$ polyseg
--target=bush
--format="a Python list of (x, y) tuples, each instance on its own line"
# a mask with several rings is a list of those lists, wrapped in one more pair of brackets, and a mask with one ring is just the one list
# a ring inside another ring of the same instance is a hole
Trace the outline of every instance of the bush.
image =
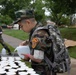
[(11, 23), (12, 23), (13, 20), (7, 15), (3, 16), (4, 15), (0, 15), (0, 21), (1, 23), (9, 25)]

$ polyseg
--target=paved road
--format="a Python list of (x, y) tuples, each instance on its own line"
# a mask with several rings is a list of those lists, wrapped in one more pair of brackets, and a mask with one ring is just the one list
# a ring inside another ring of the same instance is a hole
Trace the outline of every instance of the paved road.
[[(20, 43), (23, 41), (16, 38), (14, 38), (10, 36), (4, 34), (2, 35), (5, 42), (9, 44), (13, 47), (16, 48), (19, 44)], [(70, 75), (76, 75), (76, 59), (71, 58), (71, 68)], [(62, 74), (57, 74), (60, 75), (69, 75), (66, 73)]]

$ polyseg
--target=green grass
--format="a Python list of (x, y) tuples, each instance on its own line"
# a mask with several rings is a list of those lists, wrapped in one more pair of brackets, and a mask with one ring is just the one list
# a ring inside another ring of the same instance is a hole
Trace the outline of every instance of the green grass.
[[(12, 53), (14, 50), (14, 48), (7, 44), (6, 44), (9, 48), (11, 51)], [(0, 53), (2, 50), (3, 46), (0, 44)]]
[(74, 58), (76, 58), (76, 46), (68, 48), (70, 56)]
[[(8, 29), (4, 29), (4, 33), (11, 36), (18, 38), (22, 40), (24, 40), (28, 39), (29, 34), (24, 32), (21, 30), (16, 30)], [(60, 28), (60, 31), (63, 38), (66, 38), (71, 40), (75, 40), (76, 42), (76, 28)]]
[[(60, 30), (62, 37), (67, 39), (74, 40), (76, 41), (76, 28), (60, 28)], [(76, 46), (68, 48), (70, 56), (74, 58), (76, 58)]]
[(8, 29), (4, 29), (3, 32), (4, 33), (8, 35), (12, 36), (19, 39), (24, 40), (28, 39), (28, 36), (29, 34), (22, 31), (23, 30), (18, 30)]
[(66, 38), (71, 40), (75, 40), (76, 42), (76, 28), (61, 28), (60, 31), (63, 38)]

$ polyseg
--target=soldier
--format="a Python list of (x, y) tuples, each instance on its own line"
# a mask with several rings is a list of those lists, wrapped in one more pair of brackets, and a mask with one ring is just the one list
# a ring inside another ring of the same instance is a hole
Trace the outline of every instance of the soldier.
[(2, 37), (2, 27), (0, 25), (0, 42), (5, 49), (7, 50), (9, 55), (11, 55), (11, 52), (7, 45), (5, 43)]
[[(23, 31), (31, 34), (29, 36), (29, 41), (24, 41), (19, 45), (29, 45), (29, 46), (31, 50), (31, 54), (30, 55), (26, 54), (22, 54), (25, 56), (25, 60), (27, 60), (31, 59), (31, 65), (34, 70), (40, 75), (51, 75), (48, 67), (44, 60), (44, 55), (47, 50), (47, 54), (48, 58), (51, 57), (52, 62), (53, 60), (53, 56), (52, 58), (53, 55), (51, 51), (50, 50), (50, 49), (52, 46), (51, 40), (50, 42), (47, 38), (49, 37), (49, 36), (48, 32), (46, 30), (40, 29), (38, 28), (42, 26), (40, 24), (39, 26), (39, 22), (38, 24), (35, 18), (34, 13), (32, 10), (21, 10), (19, 11), (18, 11), (14, 14), (16, 14), (17, 19), (14, 23), (14, 24), (18, 23)], [(55, 73), (52, 75), (56, 75), (56, 73)]]

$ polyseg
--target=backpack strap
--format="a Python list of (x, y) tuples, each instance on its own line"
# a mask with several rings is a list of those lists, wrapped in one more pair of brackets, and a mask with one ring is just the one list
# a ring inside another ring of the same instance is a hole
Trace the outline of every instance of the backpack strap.
[(50, 69), (53, 68), (58, 64), (55, 62), (52, 63), (45, 54), (44, 56), (44, 59)]
[(52, 63), (45, 54), (44, 56), (44, 59), (48, 66), (49, 67), (50, 75), (56, 75), (56, 72), (53, 71), (53, 69), (56, 65), (56, 63)]
[(70, 75), (70, 65), (68, 65), (69, 61), (68, 63), (68, 59), (66, 59), (66, 63), (68, 75)]

